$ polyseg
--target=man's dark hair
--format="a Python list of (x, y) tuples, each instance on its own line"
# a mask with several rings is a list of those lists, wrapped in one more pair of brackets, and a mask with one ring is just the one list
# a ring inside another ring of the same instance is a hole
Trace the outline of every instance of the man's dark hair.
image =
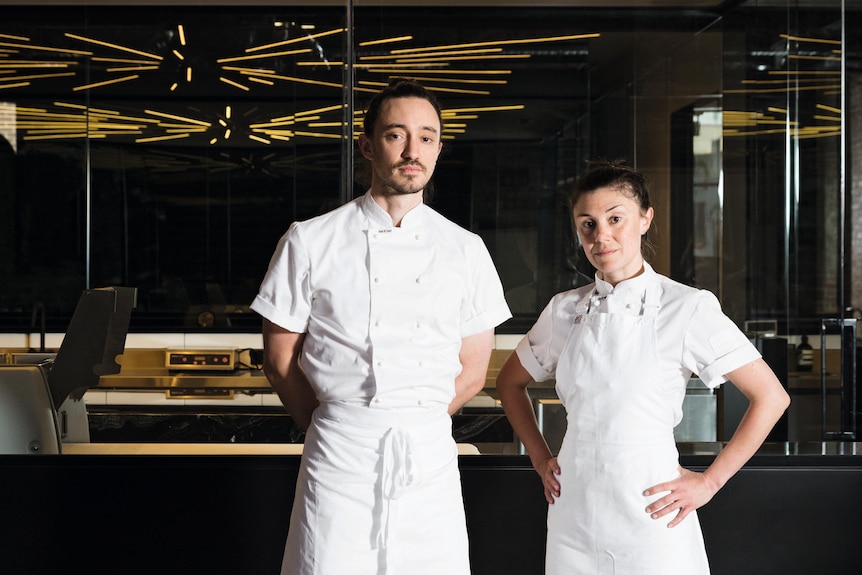
[(434, 94), (416, 81), (404, 78), (392, 78), (389, 85), (373, 97), (369, 104), (363, 120), (363, 129), (367, 136), (373, 135), (373, 131), (380, 114), (380, 110), (384, 102), (390, 99), (414, 97), (427, 100), (435, 109), (440, 125), (441, 132), (443, 123), (441, 109)]

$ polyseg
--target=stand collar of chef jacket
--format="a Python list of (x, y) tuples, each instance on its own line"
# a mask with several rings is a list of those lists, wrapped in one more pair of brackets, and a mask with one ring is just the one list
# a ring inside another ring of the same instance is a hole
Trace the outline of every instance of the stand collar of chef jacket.
[(656, 271), (644, 260), (644, 271), (639, 275), (621, 282), (615, 286), (595, 276), (595, 294), (601, 297), (607, 296), (612, 294), (620, 296), (635, 294), (639, 296), (643, 299), (646, 290), (654, 284), (657, 277)]
[[(361, 198), (361, 207), (362, 211), (368, 220), (368, 229), (381, 230), (392, 230), (394, 226), (390, 215), (381, 207), (376, 203), (371, 195), (370, 190)], [(414, 229), (420, 226), (425, 220), (425, 212), (428, 208), (423, 202), (404, 215), (401, 222), (400, 228), (410, 228)]]

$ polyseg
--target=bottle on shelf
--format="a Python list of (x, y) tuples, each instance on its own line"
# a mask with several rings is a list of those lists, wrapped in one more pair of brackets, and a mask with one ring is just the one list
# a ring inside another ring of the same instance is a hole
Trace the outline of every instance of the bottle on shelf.
[(813, 347), (809, 344), (807, 335), (801, 335), (801, 342), (796, 347), (796, 369), (800, 372), (808, 372), (812, 371), (813, 357)]

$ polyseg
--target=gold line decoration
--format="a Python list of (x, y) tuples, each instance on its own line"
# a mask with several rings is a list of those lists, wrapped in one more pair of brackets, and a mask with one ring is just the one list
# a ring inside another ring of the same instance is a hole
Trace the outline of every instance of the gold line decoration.
[(89, 38), (69, 33), (64, 33), (64, 36), (81, 41), (115, 49), (118, 50), (136, 54), (157, 60), (163, 60), (162, 56), (157, 55), (112, 43)]
[(148, 109), (143, 112), (148, 114), (189, 123), (209, 127), (213, 125), (209, 122), (195, 119), (176, 115), (157, 111)]
[(413, 65), (437, 62), (472, 61), (487, 60), (504, 60), (527, 59), (531, 57), (529, 54), (501, 54), (497, 55), (485, 55), (450, 57), (444, 57), (424, 58), (418, 57), (396, 58), (394, 62), (403, 66), (413, 64)]
[[(430, 91), (452, 93), (480, 95), (490, 95), (490, 91), (484, 90), (472, 90), (455, 88), (451, 88), (426, 85), (425, 87)], [(388, 83), (368, 81), (360, 81), (359, 84), (362, 85), (373, 86), (379, 89), (385, 87)]]
[(140, 138), (135, 140), (136, 143), (148, 143), (157, 141), (161, 141), (179, 139), (186, 138), (190, 136), (189, 132), (184, 134), (180, 134), (161, 136), (150, 137), (144, 138)]
[(389, 43), (393, 43), (407, 41), (414, 39), (412, 35), (405, 35), (407, 36), (402, 36), (375, 40), (371, 40), (363, 42), (359, 42), (358, 45), (360, 47), (364, 47)]
[(241, 89), (245, 91), (250, 91), (250, 88), (239, 83), (231, 80), (221, 76), (219, 78), (220, 81), (233, 86)]
[(837, 45), (841, 45), (843, 43), (839, 40), (835, 40), (818, 38), (796, 36), (785, 34), (779, 34), (780, 38), (788, 40), (801, 42), (816, 43)]
[(272, 57), (278, 57), (306, 53), (310, 53), (312, 49), (308, 48), (301, 49), (281, 52), (267, 53), (236, 57), (222, 58), (215, 61), (220, 64), (229, 62), (242, 61), (267, 58)]
[[(448, 69), (446, 70), (422, 70), (422, 74), (439, 74), (462, 75), (508, 75), (512, 74), (512, 70), (454, 70)], [(379, 72), (395, 74), (402, 73), (414, 73), (416, 70), (410, 70), (402, 67), (399, 69), (386, 69), (382, 68), (378, 69), (370, 69), (371, 72)]]
[(842, 114), (842, 109), (836, 107), (830, 106), (823, 104), (818, 103), (817, 105), (816, 103), (816, 108), (826, 111), (832, 112), (836, 114)]
[(0, 42), (0, 46), (10, 47), (40, 51), (45, 51), (75, 55), (86, 56), (92, 55), (92, 52), (86, 51), (69, 49), (27, 44), (19, 44), (3, 42)]
[(447, 45), (440, 45), (427, 47), (400, 49), (391, 51), (392, 55), (397, 55), (416, 52), (421, 52), (446, 49), (453, 49), (468, 48), (484, 46), (518, 45), (525, 44), (556, 42), (574, 40), (594, 39), (600, 37), (600, 33), (585, 34), (562, 36), (521, 39), (489, 41)]
[(260, 46), (248, 48), (244, 52), (249, 53), (276, 47), (300, 42), (324, 37), (335, 34), (343, 33), (348, 30), (345, 28), (340, 28), (315, 34), (310, 34), (287, 40)]
[(139, 60), (119, 58), (101, 57), (94, 56), (89, 60), (96, 62), (121, 63), (133, 64), (142, 65), (158, 65), (160, 61), (146, 60)]
[(106, 71), (111, 73), (116, 72), (141, 71), (156, 70), (160, 67), (158, 66), (128, 66), (130, 67), (125, 67), (107, 68)]
[(450, 83), (473, 84), (505, 85), (508, 84), (508, 80), (478, 79), (448, 78), (436, 78), (420, 76), (411, 76), (412, 79), (422, 82), (443, 82)]
[(29, 75), (17, 76), (9, 76), (3, 77), (0, 81), (6, 82), (12, 80), (26, 80), (63, 77), (67, 77), (77, 75), (73, 72), (65, 72), (61, 73), (32, 74)]
[(0, 68), (49, 68), (68, 68), (73, 64), (68, 62), (36, 61), (4, 60), (0, 61)]
[(73, 91), (79, 91), (86, 90), (107, 85), (120, 83), (137, 79), (141, 76), (137, 75), (126, 76), (126, 77), (103, 81), (81, 86), (73, 87)]
[[(424, 54), (406, 55), (398, 58), (420, 58), (438, 56), (452, 56), (457, 55), (480, 54), (499, 53), (503, 52), (503, 48), (485, 48), (483, 49), (450, 51), (422, 53)], [(378, 56), (360, 56), (359, 60), (364, 61), (392, 59), (393, 55), (382, 55)]]
[[(208, 82), (202, 89), (221, 84), (246, 92), (285, 82), (330, 88), (338, 91), (331, 101), (339, 101), (345, 87), (341, 79), (347, 64), (326, 59), (324, 45), (338, 43), (340, 50), (346, 28), (341, 27), (319, 32), (293, 30), (282, 31), (296, 36), (280, 41), (247, 47), (240, 53), (206, 61), (190, 46), (184, 24), (175, 24), (175, 33), (170, 29), (164, 31), (169, 41), (157, 53), (91, 36), (62, 32), (62, 38), (89, 44), (97, 52), (31, 45), (29, 38), (0, 34), (0, 48), (61, 53), (80, 57), (67, 61), (24, 59), (8, 60), (0, 52), (0, 90), (23, 87), (26, 81), (63, 77), (79, 78), (70, 82), (81, 84), (80, 67), (88, 60), (101, 76), (87, 77), (86, 84), (69, 87), (72, 93), (155, 77), (148, 73), (160, 70), (168, 74), (164, 92), (169, 94), (188, 84)], [(214, 145), (231, 137), (267, 145), (308, 137), (341, 140), (357, 134), (344, 134), (346, 104), (295, 110), (267, 122), (259, 111), (235, 108), (237, 101), (224, 100), (224, 115), (204, 113), (176, 101), (178, 115), (149, 109), (140, 112), (121, 108), (114, 111), (55, 101), (53, 112), (19, 112), (16, 119), (24, 134), (34, 138), (127, 137), (127, 140), (142, 144), (189, 139)], [(353, 64), (359, 76), (352, 88), (357, 94), (377, 92), (389, 78), (404, 75), (425, 83), (429, 91), (467, 96), (491, 96), (492, 90), (509, 85), (514, 70), (502, 68), (535, 57), (530, 46), (552, 42), (586, 41), (601, 37), (598, 33), (497, 40), (447, 45), (410, 46), (414, 39), (410, 34), (358, 41), (357, 62)], [(476, 106), (444, 110), (444, 137), (448, 139), (468, 132), (469, 122), (485, 114), (525, 109), (524, 105)], [(282, 70), (302, 67), (302, 77), (283, 75)], [(816, 89), (833, 89), (834, 80), (829, 77)], [(364, 110), (351, 110), (356, 121), (362, 122)], [(223, 166), (227, 170), (236, 164), (226, 161)], [(26, 71), (58, 69), (58, 72)], [(209, 65), (215, 63), (215, 74)]]

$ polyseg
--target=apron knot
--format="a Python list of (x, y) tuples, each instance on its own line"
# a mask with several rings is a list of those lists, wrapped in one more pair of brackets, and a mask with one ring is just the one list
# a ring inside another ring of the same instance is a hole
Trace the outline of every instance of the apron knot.
[(383, 495), (389, 499), (398, 499), (405, 489), (415, 482), (415, 468), (412, 438), (409, 433), (402, 429), (393, 428), (387, 431), (383, 439), (383, 471), (382, 475)]
[(396, 532), (395, 525), (395, 515), (392, 508), (394, 502), (403, 494), (405, 490), (417, 481), (412, 436), (406, 431), (399, 428), (391, 428), (385, 434), (382, 440), (382, 467), (380, 481), (380, 492), (382, 508), (382, 518), (375, 537), (378, 547), (385, 549), (389, 547), (391, 543), (392, 534)]

